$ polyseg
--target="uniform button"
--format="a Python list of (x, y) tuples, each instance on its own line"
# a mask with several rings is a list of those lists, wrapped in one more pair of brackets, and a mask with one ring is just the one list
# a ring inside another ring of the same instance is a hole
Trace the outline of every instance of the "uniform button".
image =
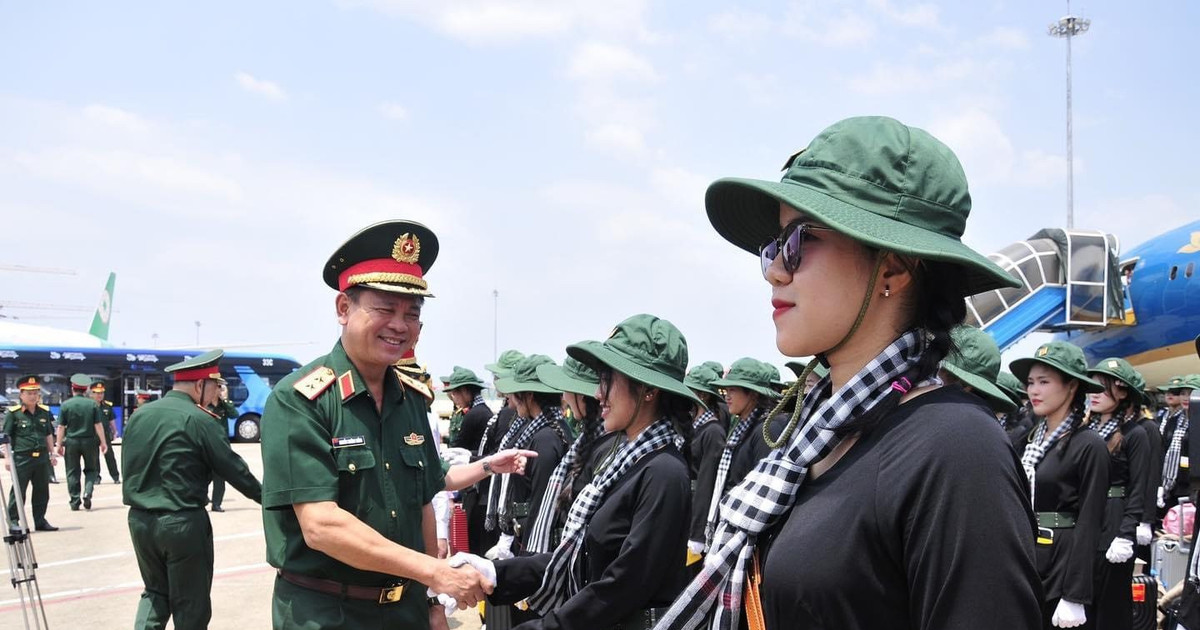
[(390, 464), (389, 462), (385, 462), (385, 470), (390, 470)]
[(419, 462), (419, 467), (423, 469), (424, 465), (424, 461), (422, 460), (420, 461)]
[(391, 513), (390, 512), (392, 518), (396, 518), (397, 516), (397, 512), (394, 510), (392, 510)]
[(356, 466), (352, 461), (348, 466), (348, 470), (351, 472), (355, 472), (356, 470)]

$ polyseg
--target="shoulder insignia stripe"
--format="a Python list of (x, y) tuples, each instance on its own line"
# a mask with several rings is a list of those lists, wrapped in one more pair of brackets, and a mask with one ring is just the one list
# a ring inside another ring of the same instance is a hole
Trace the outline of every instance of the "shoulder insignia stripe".
[(334, 383), (334, 374), (333, 370), (325, 366), (318, 368), (306, 376), (298, 380), (294, 385), (294, 389), (309, 400), (314, 400), (329, 388)]
[(434, 396), (426, 386), (419, 381), (404, 374), (399, 370), (394, 370), (402, 384), (414, 390), (429, 400), (433, 400)]
[(215, 413), (209, 409), (199, 404), (195, 404), (197, 408), (203, 411), (208, 415), (214, 418), (218, 419), (222, 418), (219, 416)]
[(37, 405), (39, 409), (41, 409), (45, 411), (50, 411), (50, 407), (44, 404), (39, 404)]
[(23, 407), (19, 404), (15, 405), (14, 405), (7, 408), (7, 411), (12, 412), (16, 412), (18, 411)]
[(342, 402), (346, 400), (350, 397), (354, 395), (355, 391), (353, 376), (351, 371), (348, 370), (337, 378)]

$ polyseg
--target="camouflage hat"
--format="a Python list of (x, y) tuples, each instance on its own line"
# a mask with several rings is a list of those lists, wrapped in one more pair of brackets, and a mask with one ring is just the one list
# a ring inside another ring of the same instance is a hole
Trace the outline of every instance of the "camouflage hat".
[(692, 390), (683, 382), (688, 361), (688, 352), (686, 338), (671, 322), (648, 314), (639, 314), (628, 318), (619, 324), (605, 341), (584, 341), (567, 347), (567, 354), (599, 371), (601, 366), (620, 373), (634, 381), (679, 395), (697, 403), (702, 403)]
[(485, 369), (493, 373), (496, 378), (507, 376), (521, 360), (525, 358), (524, 354), (514, 349), (503, 351), (495, 363), (484, 365)]
[(595, 398), (599, 384), (599, 378), (595, 370), (568, 355), (561, 366), (550, 363), (538, 365), (536, 371), (540, 381), (561, 392), (572, 393)]
[(1144, 398), (1143, 388), (1144, 382), (1140, 374), (1127, 360), (1117, 357), (1111, 357), (1102, 360), (1088, 370), (1088, 375), (1104, 374), (1116, 379), (1124, 384), (1131, 395), (1140, 400)]
[(688, 371), (684, 379), (684, 384), (693, 390), (710, 394), (716, 396), (720, 396), (718, 389), (712, 382), (721, 379), (721, 374), (713, 369), (709, 364), (714, 362), (707, 362), (694, 367)]
[(1086, 393), (1098, 393), (1104, 390), (1103, 386), (1099, 383), (1087, 376), (1087, 369), (1086, 360), (1081, 349), (1073, 344), (1062, 341), (1052, 341), (1039, 347), (1033, 358), (1024, 358), (1015, 360), (1010, 363), (1010, 369), (1017, 378), (1024, 381), (1028, 381), (1028, 374), (1033, 364), (1040, 363), (1051, 367), (1068, 376), (1080, 382), (1080, 389)]
[(758, 360), (749, 357), (745, 357), (734, 361), (725, 377), (712, 382), (715, 387), (740, 387), (768, 397), (777, 397), (778, 393), (772, 389), (772, 375), (770, 366)]
[(213, 350), (166, 367), (164, 371), (172, 375), (176, 382), (210, 379), (223, 383), (226, 381), (220, 376), (219, 363), (224, 354), (222, 349)]
[(495, 389), (502, 394), (511, 394), (523, 392), (552, 393), (560, 393), (558, 390), (543, 382), (538, 376), (537, 369), (539, 365), (554, 364), (553, 360), (545, 355), (533, 354), (521, 360), (508, 375), (498, 378), (495, 382)]
[(467, 368), (459, 366), (454, 366), (451, 375), (442, 377), (441, 379), (445, 385), (443, 391), (450, 391), (468, 385), (477, 387), (481, 389), (486, 386), (473, 371)]
[(990, 335), (975, 327), (962, 325), (955, 328), (950, 332), (956, 350), (944, 358), (941, 367), (988, 401), (994, 411), (1010, 412), (1015, 410), (1015, 405), (1011, 399), (996, 383), (1000, 370), (1001, 355), (997, 345)]

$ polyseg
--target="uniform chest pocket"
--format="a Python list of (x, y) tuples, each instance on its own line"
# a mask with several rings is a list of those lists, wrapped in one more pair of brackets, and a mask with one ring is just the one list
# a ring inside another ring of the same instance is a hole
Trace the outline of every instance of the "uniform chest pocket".
[(394, 479), (395, 489), (402, 501), (411, 507), (418, 507), (423, 506), (426, 492), (426, 465), (423, 449), (407, 445), (399, 449), (400, 459), (403, 464), (397, 471), (392, 472), (397, 475)]
[(356, 447), (335, 450), (335, 459), (338, 471), (338, 505), (364, 521), (372, 504), (372, 493), (378, 486), (375, 453), (367, 447)]

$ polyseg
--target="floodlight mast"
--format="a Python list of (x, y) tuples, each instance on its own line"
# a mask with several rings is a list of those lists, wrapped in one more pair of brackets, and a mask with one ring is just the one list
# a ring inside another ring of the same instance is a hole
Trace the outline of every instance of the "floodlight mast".
[(1052, 36), (1066, 39), (1066, 141), (1067, 167), (1067, 229), (1073, 228), (1073, 127), (1072, 104), (1072, 66), (1071, 43), (1073, 37), (1083, 34), (1090, 28), (1090, 20), (1070, 15), (1069, 0), (1067, 4), (1068, 14), (1048, 26), (1048, 34)]

